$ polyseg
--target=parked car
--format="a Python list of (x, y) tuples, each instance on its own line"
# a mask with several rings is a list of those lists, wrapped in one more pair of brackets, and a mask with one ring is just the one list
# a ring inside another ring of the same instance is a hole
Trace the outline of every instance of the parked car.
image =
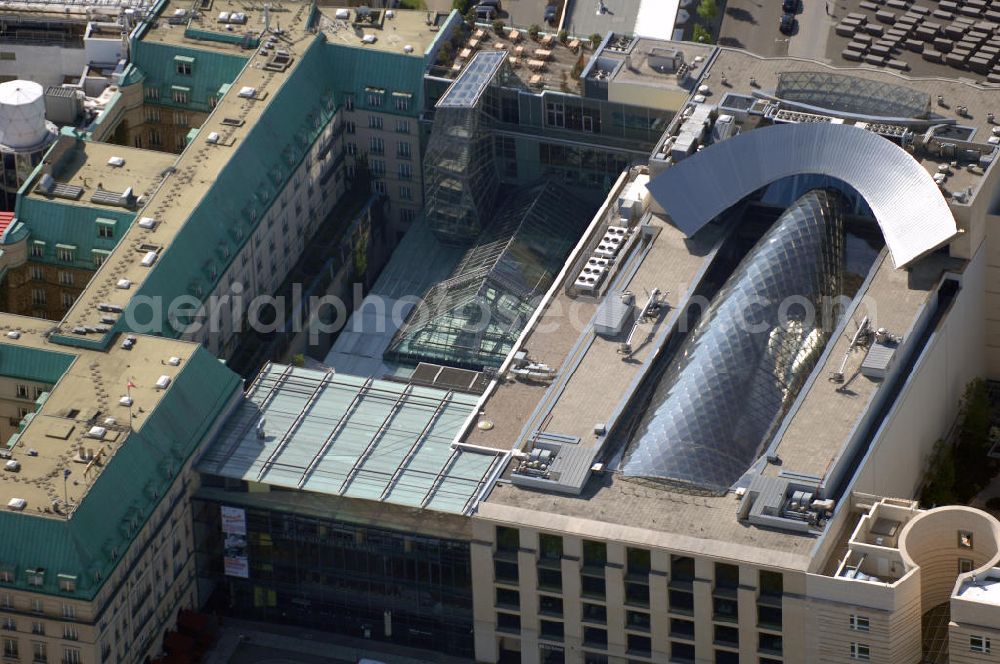
[(475, 15), (477, 20), (482, 21), (492, 21), (498, 17), (498, 13), (495, 7), (489, 6), (475, 6)]
[(780, 32), (786, 35), (792, 34), (795, 24), (795, 19), (794, 14), (788, 13), (784, 13), (780, 19), (779, 28)]
[(558, 19), (557, 14), (557, 6), (553, 4), (550, 4), (545, 7), (544, 12), (544, 21), (548, 24), (554, 26)]
[(798, 9), (799, 0), (783, 0), (782, 5), (782, 9), (784, 13), (789, 14), (795, 14)]

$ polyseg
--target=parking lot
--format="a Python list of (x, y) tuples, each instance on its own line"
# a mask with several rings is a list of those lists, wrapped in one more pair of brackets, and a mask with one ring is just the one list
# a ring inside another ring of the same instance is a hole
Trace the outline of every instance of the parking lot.
[[(728, 0), (723, 15), (723, 19), (718, 42), (720, 45), (746, 49), (756, 54), (764, 56), (783, 56), (788, 54), (790, 37), (781, 33), (778, 28), (782, 13), (781, 0)], [(816, 2), (821, 0), (803, 0)]]

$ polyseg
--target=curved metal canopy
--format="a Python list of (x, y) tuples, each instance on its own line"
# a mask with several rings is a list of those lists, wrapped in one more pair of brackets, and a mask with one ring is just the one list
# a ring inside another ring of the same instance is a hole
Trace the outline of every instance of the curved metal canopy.
[(947, 203), (928, 172), (907, 152), (892, 142), (873, 133), (851, 125), (823, 124), (784, 124), (755, 129), (713, 145), (669, 168), (647, 185), (652, 197), (682, 231), (690, 237), (717, 216), (749, 194), (783, 177), (808, 174), (824, 175), (844, 181), (866, 201), (881, 229), (895, 266), (901, 267), (946, 243), (957, 234), (956, 223)]

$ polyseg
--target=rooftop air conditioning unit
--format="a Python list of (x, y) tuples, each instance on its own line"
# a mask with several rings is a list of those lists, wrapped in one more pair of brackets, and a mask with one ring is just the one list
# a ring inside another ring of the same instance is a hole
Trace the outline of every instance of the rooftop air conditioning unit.
[(7, 506), (9, 510), (16, 511), (23, 511), (27, 505), (27, 501), (22, 498), (11, 498), (8, 502)]
[(116, 167), (122, 167), (125, 163), (125, 159), (119, 156), (112, 156), (107, 162), (109, 166)]
[(154, 218), (146, 216), (148, 217), (142, 217), (138, 223), (139, 227), (150, 230), (155, 229), (157, 222)]
[(155, 384), (155, 388), (162, 390), (166, 389), (171, 383), (171, 378), (166, 375), (161, 375), (157, 380)]
[(150, 267), (156, 262), (157, 258), (157, 253), (154, 251), (148, 251), (144, 256), (141, 262), (142, 266), (146, 267)]
[(107, 428), (100, 426), (92, 426), (87, 433), (87, 437), (99, 440), (102, 440), (107, 432)]
[(361, 38), (362, 43), (367, 44), (374, 44), (377, 40), (377, 36), (369, 34)]

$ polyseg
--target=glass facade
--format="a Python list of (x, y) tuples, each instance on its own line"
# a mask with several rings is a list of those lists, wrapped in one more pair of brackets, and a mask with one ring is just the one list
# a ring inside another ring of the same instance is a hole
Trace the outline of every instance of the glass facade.
[(794, 71), (781, 73), (775, 94), (777, 98), (818, 108), (867, 116), (910, 118), (928, 118), (930, 111), (930, 95), (905, 86), (888, 84), (883, 81), (863, 78), (839, 73)]
[(423, 361), (479, 370), (499, 366), (512, 347), (531, 314), (561, 268), (566, 257), (591, 219), (595, 210), (553, 182), (514, 192), (509, 196), (482, 240), (466, 253), (453, 275), (430, 289), (392, 340), (385, 354), (385, 359), (412, 364)]
[(843, 293), (845, 262), (844, 202), (839, 192), (825, 189), (809, 191), (788, 208), (736, 268), (676, 352), (666, 373), (653, 390), (651, 402), (641, 417), (623, 464), (624, 475), (677, 482), (712, 491), (725, 492), (751, 465), (776, 430), (814, 366), (836, 324), (840, 312), (831, 308), (832, 299)]
[(199, 552), (199, 576), (217, 582), (213, 607), (235, 617), (294, 625), (471, 657), (473, 652), (470, 554), (468, 542), (429, 537), (262, 507), (245, 509), (248, 578), (225, 576), (219, 502), (196, 500), (195, 505), (196, 535)]

